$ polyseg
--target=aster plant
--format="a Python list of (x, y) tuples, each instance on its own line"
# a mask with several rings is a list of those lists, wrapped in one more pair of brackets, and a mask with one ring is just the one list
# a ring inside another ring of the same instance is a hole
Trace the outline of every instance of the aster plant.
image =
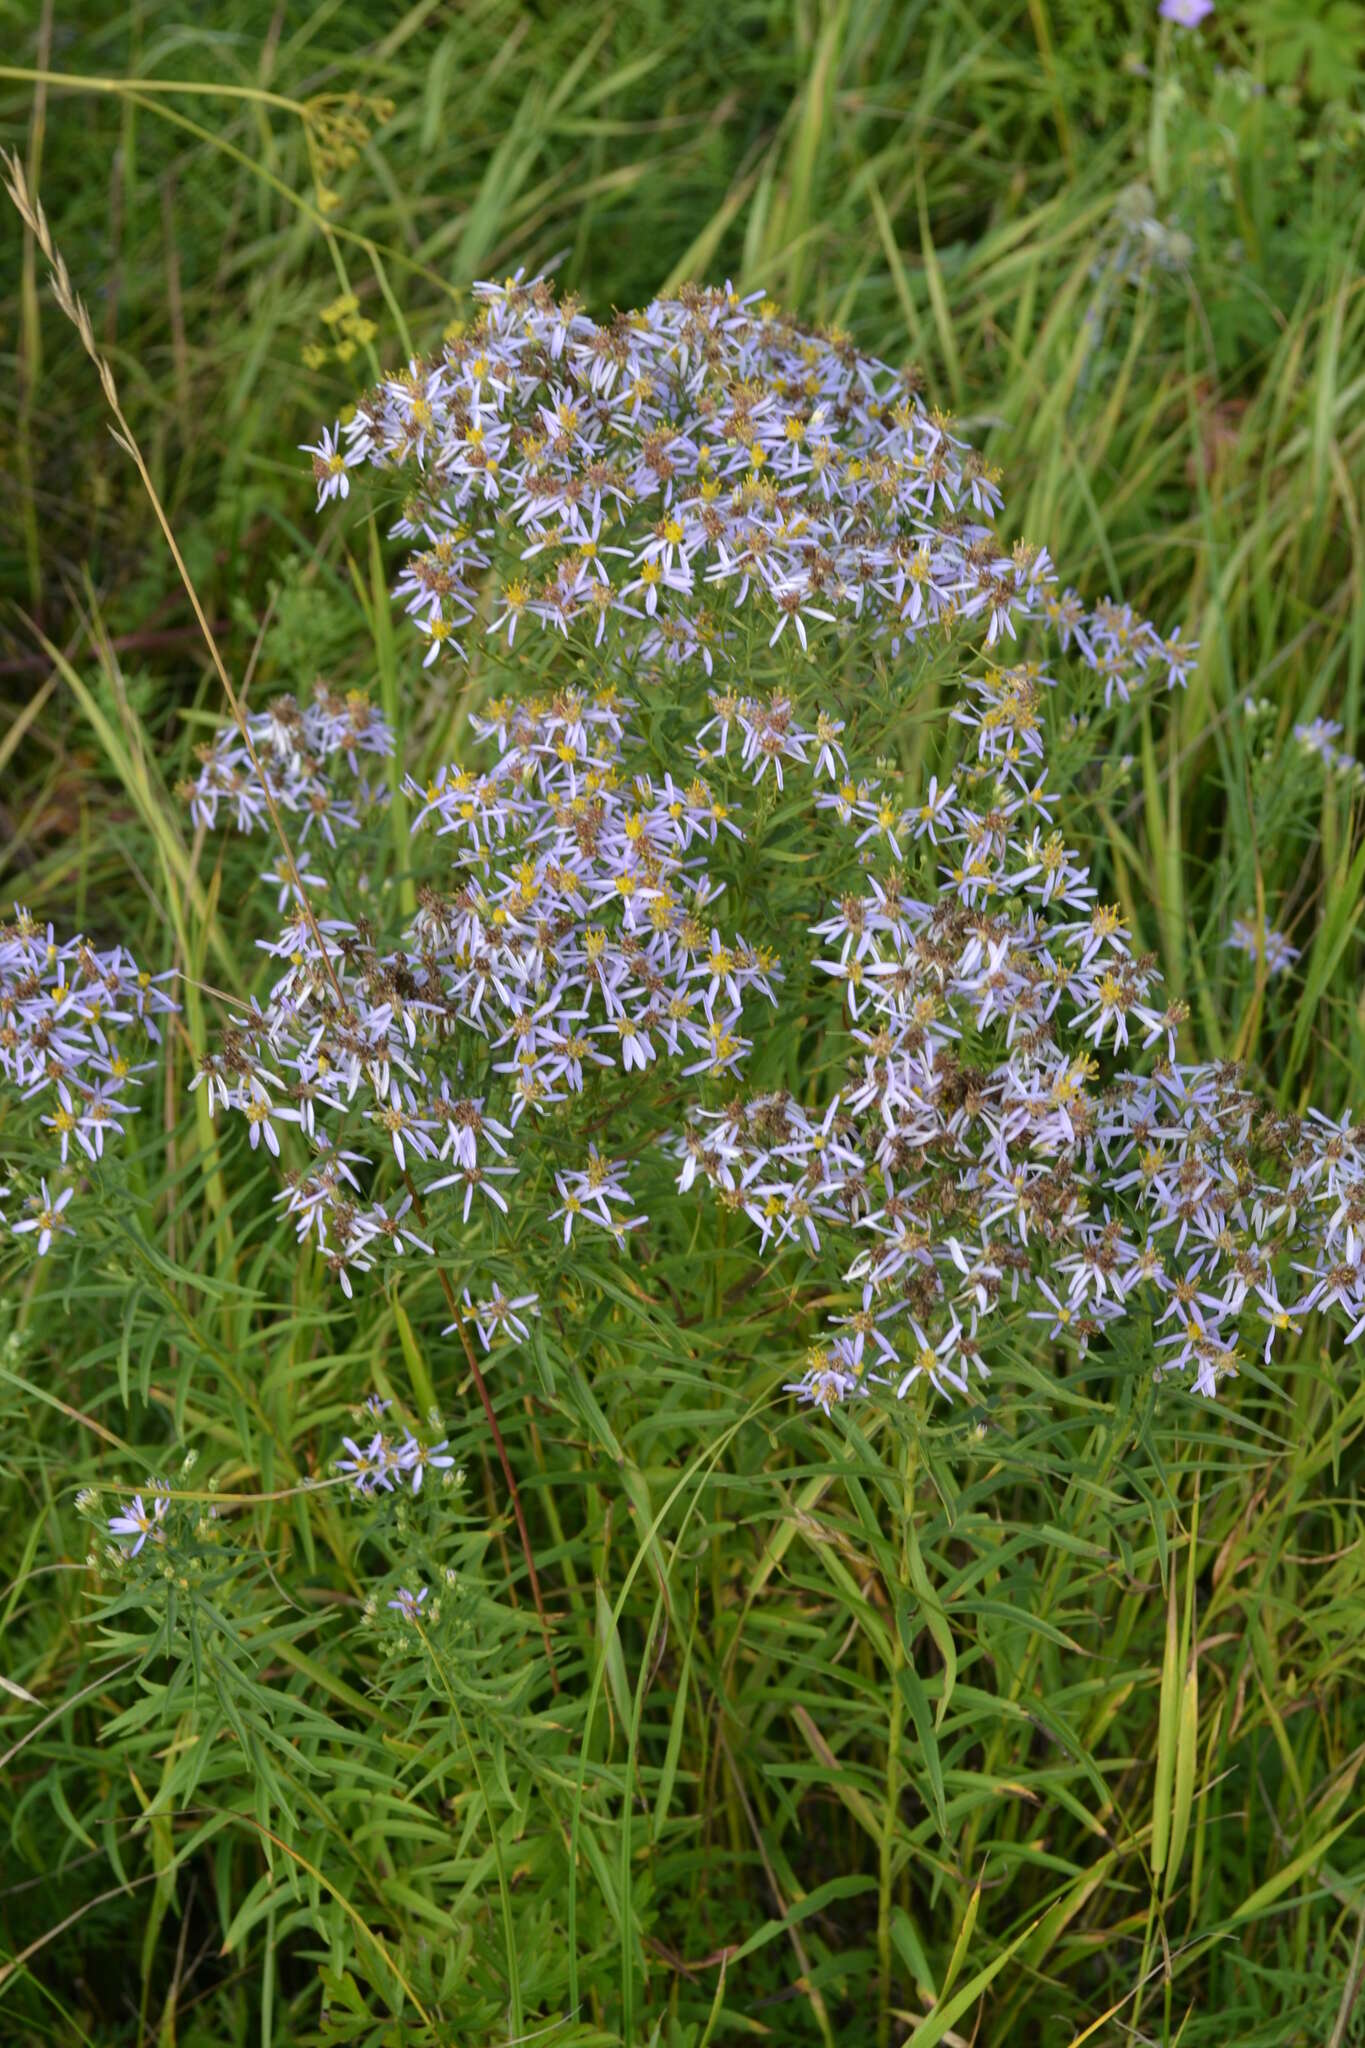
[[(790, 2039), (961, 2039), (988, 1988), (996, 2034), (1125, 2016), (1195, 1963), (1215, 2030), (1237, 1936), (1319, 1871), (1351, 1820), (1348, 1734), (1332, 1738), (1325, 1793), (1296, 1776), (1264, 1820), (1235, 1786), (1236, 1743), (1270, 1746), (1249, 1682), (1272, 1655), (1297, 1712), (1351, 1650), (1329, 1571), (1348, 1553), (1335, 1500), (1261, 1583), (1262, 1530), (1309, 1522), (1334, 1440), (1303, 1399), (1280, 1510), (1265, 1512), (1267, 1421), (1365, 1329), (1361, 1125), (1274, 1102), (1257, 1073), (1206, 1057), (1182, 986), (1166, 986), (1090, 847), (1128, 803), (1120, 734), (1161, 720), (1200, 652), (1121, 601), (1066, 589), (1044, 549), (1013, 540), (996, 475), (905, 371), (735, 290), (689, 289), (599, 324), (539, 278), (477, 287), (474, 319), (379, 383), (306, 448), (329, 538), (307, 572), (321, 592), (345, 529), (367, 528), (376, 696), (299, 672), (343, 646), (345, 608), (317, 595), (322, 634), (261, 633), (288, 697), (230, 674), (88, 321), (14, 161), (10, 182), (182, 574), (221, 691), (180, 799), (205, 913), (175, 933), (176, 979), (18, 911), (0, 936), (0, 1137), (12, 1273), (49, 1315), (98, 1302), (54, 1387), (7, 1335), (6, 1380), (95, 1439), (75, 1505), (91, 1531), (79, 1595), (98, 1682), (28, 1661), (0, 1674), (19, 1733), (15, 1843), (47, 1801), (72, 1840), (151, 1853), (149, 1935), (202, 1888), (228, 1988), (262, 1955), (261, 2038), (424, 2039), (697, 2042), (764, 2027)], [(1309, 1030), (1317, 956), (1303, 883), (1268, 896), (1259, 868), (1230, 882), (1209, 939), (1252, 1006)], [(1301, 785), (1365, 778), (1317, 692), (1292, 745)], [(156, 1064), (166, 1171), (149, 1174), (138, 1084)], [(1257, 778), (1282, 775), (1267, 705), (1247, 700)], [(1204, 1841), (1235, 1814), (1239, 1865), (1205, 1875)], [(59, 1716), (92, 1732), (50, 1773)], [(1276, 1398), (1210, 1405), (1243, 1372)], [(1132, 2006), (1109, 1995), (1131, 1949)]]
[[(999, 480), (904, 375), (750, 294), (694, 289), (599, 325), (542, 279), (479, 287), (476, 320), (370, 392), (310, 449), (321, 507), (370, 479), (408, 553), (395, 588), (426, 667), (467, 695), (469, 749), (429, 778), (367, 776), (394, 736), (363, 700), (280, 703), (208, 746), (190, 800), (197, 818), (255, 832), (297, 816), (296, 851), (266, 873), (283, 916), (269, 1001), (235, 1017), (198, 1080), (282, 1162), (279, 1207), (349, 1293), (355, 1275), (435, 1258), (462, 1344), (529, 1341), (551, 1245), (573, 1246), (573, 1287), (613, 1286), (618, 1261), (646, 1299), (656, 1245), (699, 1242), (697, 1201), (752, 1228), (755, 1277), (791, 1301), (787, 1386), (813, 1403), (971, 1392), (999, 1355), (1082, 1353), (1127, 1325), (1147, 1366), (1213, 1395), (1251, 1350), (1266, 1360), (1311, 1309), (1331, 1309), (1353, 1341), (1365, 1324), (1361, 1131), (1350, 1120), (1275, 1112), (1237, 1068), (1190, 1059), (1187, 1009), (1092, 882), (1076, 824), (1114, 707), (1184, 685), (1197, 649), (1110, 599), (1092, 608), (1058, 584), (1046, 551), (998, 536)], [(409, 822), (411, 914), (395, 925), (381, 880), (394, 836), (371, 825), (397, 789)]]

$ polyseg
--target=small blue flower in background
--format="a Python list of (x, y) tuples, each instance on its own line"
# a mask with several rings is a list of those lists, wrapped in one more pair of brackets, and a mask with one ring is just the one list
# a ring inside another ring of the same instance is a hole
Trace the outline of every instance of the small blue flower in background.
[[(1161, 17), (1183, 27), (1197, 28), (1214, 9), (1214, 0), (1162, 0), (1158, 11)], [(343, 479), (342, 488), (346, 485)]]

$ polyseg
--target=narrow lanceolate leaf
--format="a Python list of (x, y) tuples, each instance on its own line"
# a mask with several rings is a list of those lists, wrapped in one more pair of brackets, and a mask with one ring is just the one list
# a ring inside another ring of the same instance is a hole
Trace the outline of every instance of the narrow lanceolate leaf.
[(598, 1654), (604, 1663), (610, 1695), (621, 1727), (627, 1730), (631, 1724), (631, 1695), (623, 1651), (610, 1599), (599, 1581), (596, 1590), (596, 1609)]
[(907, 1529), (907, 1554), (911, 1583), (920, 1603), (925, 1623), (943, 1660), (943, 1685), (936, 1712), (936, 1723), (941, 1727), (947, 1712), (957, 1675), (957, 1651), (948, 1615), (938, 1594), (930, 1582), (914, 1525)]
[(1154, 1875), (1159, 1877), (1165, 1869), (1171, 1836), (1173, 1784), (1180, 1725), (1181, 1689), (1179, 1667), (1179, 1628), (1174, 1575), (1168, 1596), (1165, 1648), (1161, 1678), (1157, 1730), (1157, 1749), (1153, 1799), (1151, 1837), (1151, 1865)]
[(1354, 1814), (1339, 1823), (1318, 1840), (1307, 1845), (1282, 1868), (1258, 1887), (1234, 1909), (1231, 1917), (1232, 1923), (1239, 1923), (1256, 1917), (1317, 1866), (1340, 1838), (1352, 1827), (1358, 1825), (1359, 1816)]
[(1193, 1803), (1198, 1741), (1198, 1660), (1192, 1653), (1182, 1688), (1177, 1731), (1172, 1811), (1167, 1860), (1166, 1887), (1168, 1897), (1175, 1884), (1186, 1847)]
[(970, 2009), (1001, 1973), (1032, 1934), (1039, 1922), (1030, 1923), (1008, 1946), (978, 1971), (952, 1997), (940, 1998), (934, 2009), (913, 2031), (904, 2048), (933, 2048), (945, 2038), (958, 2019)]
[(950, 1957), (939, 1994), (939, 2002), (947, 1999), (970, 1952), (981, 1902), (984, 1877), (984, 1871), (974, 1883)]
[(895, 1675), (911, 1716), (918, 1755), (928, 1782), (930, 1804), (942, 1838), (949, 1840), (942, 1763), (930, 1705), (923, 1683), (911, 1665), (905, 1665)]

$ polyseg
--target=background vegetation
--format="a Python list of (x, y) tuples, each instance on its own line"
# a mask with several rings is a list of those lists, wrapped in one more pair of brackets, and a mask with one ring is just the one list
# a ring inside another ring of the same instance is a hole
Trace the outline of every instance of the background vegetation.
[[(3, 242), (0, 849), (5, 894), (195, 982), (128, 1151), (72, 1256), (2, 1253), (1, 2028), (24, 2043), (786, 2042), (1316, 2044), (1365, 2039), (1359, 1495), (1365, 1390), (1310, 1324), (1287, 1370), (1248, 1369), (1216, 1408), (1094, 1364), (1062, 1374), (1025, 1359), (987, 1407), (908, 1410), (856, 1425), (795, 1413), (772, 1384), (790, 1335), (747, 1304), (748, 1240), (716, 1257), (706, 1321), (628, 1320), (610, 1299), (546, 1327), (493, 1384), (555, 1616), (560, 1690), (549, 1687), (487, 1438), (432, 1280), (348, 1306), (281, 1243), (257, 1159), (215, 1136), (184, 1090), (222, 988), (263, 986), (239, 912), (250, 859), (194, 834), (175, 790), (223, 705), (137, 477), (109, 436), (97, 382), (15, 218)], [(0, 123), (41, 195), (230, 667), (255, 701), (322, 677), (387, 693), (411, 751), (438, 751), (459, 710), (389, 630), (379, 554), (363, 515), (315, 520), (302, 443), (372, 375), (467, 311), (472, 277), (551, 267), (600, 314), (685, 279), (733, 276), (922, 369), (927, 391), (1005, 471), (1008, 530), (1046, 544), (1087, 598), (1117, 593), (1204, 646), (1188, 693), (1120, 729), (1126, 779), (1092, 809), (1096, 865), (1193, 1009), (1203, 1050), (1253, 1061), (1282, 1101), (1341, 1108), (1365, 1071), (1359, 780), (1302, 755), (1294, 724), (1329, 715), (1356, 753), (1365, 709), (1364, 21), (1350, 4), (1246, 0), (1181, 33), (1140, 3), (805, 0), (375, 6), (56, 7), (10, 6)], [(371, 1387), (443, 1411), (469, 1472), (460, 1516), (413, 1516), (402, 1537), (459, 1568), (462, 1653), (430, 1664), (362, 1616), (375, 1532), (330, 1493), (305, 1491)], [(178, 1468), (186, 1449), (234, 1507), (234, 1546), (185, 1587), (120, 1586), (89, 1569), (76, 1489)], [(1276, 981), (1222, 942), (1247, 911), (1268, 914), (1303, 953)]]

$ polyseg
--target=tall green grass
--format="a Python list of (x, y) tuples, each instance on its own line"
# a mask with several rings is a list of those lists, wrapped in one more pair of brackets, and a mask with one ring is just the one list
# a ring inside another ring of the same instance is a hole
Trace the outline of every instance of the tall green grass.
[[(1250, 1367), (1216, 1408), (1115, 1374), (1020, 1356), (985, 1409), (914, 1408), (857, 1425), (798, 1414), (771, 1390), (782, 1320), (754, 1305), (750, 1240), (720, 1241), (699, 1322), (678, 1320), (666, 1255), (643, 1302), (562, 1293), (525, 1362), (499, 1364), (493, 1390), (553, 1607), (560, 1687), (549, 1688), (479, 1406), (438, 1335), (447, 1310), (429, 1280), (349, 1307), (299, 1267), (273, 1227), (268, 1178), (184, 1093), (219, 998), (261, 983), (240, 906), (250, 861), (195, 834), (174, 791), (224, 705), (141, 485), (108, 434), (95, 377), (15, 220), (2, 277), (7, 505), (0, 531), (0, 880), (8, 894), (186, 975), (185, 1014), (84, 1242), (59, 1262), (3, 1254), (1, 1678), (0, 2015), (14, 2041), (176, 2044), (350, 2042), (1101, 2044), (1342, 2044), (1363, 2038), (1361, 1376), (1311, 1328), (1274, 1378)], [(417, 761), (448, 756), (464, 712), (390, 631), (373, 531), (314, 517), (297, 447), (371, 375), (467, 313), (470, 278), (551, 265), (601, 313), (688, 277), (733, 275), (920, 367), (926, 390), (1003, 469), (1012, 529), (1049, 545), (1071, 581), (1189, 625), (1204, 650), (1189, 691), (1158, 716), (1132, 711), (1093, 807), (1096, 867), (1193, 1008), (1191, 1044), (1253, 1062), (1285, 1102), (1359, 1103), (1365, 1066), (1359, 793), (1298, 754), (1294, 722), (1330, 714), (1358, 750), (1365, 725), (1365, 308), (1360, 30), (1349, 10), (1225, 6), (1201, 38), (1174, 34), (1140, 6), (718, 3), (269, 8), (228, 0), (206, 23), (161, 6), (38, 12), (0, 70), (0, 122), (40, 192), (230, 670), (253, 703), (322, 675), (384, 694)], [(309, 1483), (370, 1388), (443, 1411), (468, 1473), (459, 1513), (406, 1526), (405, 1549), (458, 1569), (461, 1656), (412, 1660), (362, 1613), (379, 1555), (363, 1515)], [(232, 1553), (141, 1604), (89, 1571), (76, 1489), (177, 1466), (186, 1448), (234, 1506)], [(1303, 950), (1294, 977), (1272, 983), (1222, 944), (1231, 916), (1261, 905)], [(349, 166), (326, 159), (342, 94), (368, 131)], [(331, 313), (345, 291), (375, 332), (356, 340)]]

